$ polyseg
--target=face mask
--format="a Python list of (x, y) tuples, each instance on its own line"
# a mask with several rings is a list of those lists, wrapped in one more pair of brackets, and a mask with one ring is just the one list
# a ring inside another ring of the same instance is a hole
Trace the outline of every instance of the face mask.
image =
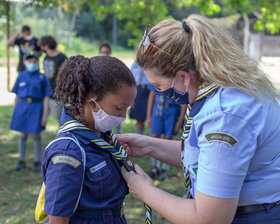
[(29, 36), (25, 36), (24, 39), (28, 41), (29, 41), (34, 37), (31, 35), (27, 35)]
[(111, 130), (119, 125), (121, 125), (125, 118), (121, 117), (113, 116), (108, 114), (103, 110), (101, 108), (96, 102), (93, 98), (89, 98), (94, 102), (95, 102), (98, 107), (99, 107), (99, 111), (98, 112), (94, 112), (92, 109), (92, 114), (95, 122), (94, 127), (97, 130), (104, 133)]
[(155, 93), (160, 94), (158, 95), (163, 95), (167, 97), (173, 101), (178, 104), (187, 104), (189, 103), (188, 98), (188, 88), (186, 88), (186, 92), (183, 94), (177, 92), (174, 88), (174, 86), (175, 80), (174, 80), (171, 86), (165, 90), (158, 90), (155, 86)]
[(30, 63), (32, 64), (26, 64), (26, 70), (33, 73), (34, 72), (39, 70), (39, 66), (36, 64)]

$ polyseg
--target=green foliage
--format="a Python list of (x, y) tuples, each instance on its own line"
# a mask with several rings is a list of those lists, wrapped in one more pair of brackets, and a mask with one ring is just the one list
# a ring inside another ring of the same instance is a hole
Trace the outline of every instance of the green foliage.
[(132, 34), (132, 38), (128, 38), (128, 46), (136, 46), (140, 39), (144, 28), (148, 24), (155, 24), (161, 20), (166, 18), (168, 11), (165, 4), (163, 0), (130, 0), (128, 1), (124, 0), (120, 0), (112, 1), (108, 0), (106, 1), (102, 1), (102, 5), (100, 1), (95, 1), (89, 4), (94, 11), (94, 14), (98, 20), (103, 20), (106, 14), (112, 15), (113, 13), (117, 13), (117, 18), (121, 21), (125, 21), (124, 28), (126, 30)]
[(280, 4), (279, 0), (234, 0), (236, 1), (228, 0), (221, 0), (221, 1), (223, 5), (223, 9), (226, 13), (231, 14), (238, 12), (243, 15), (245, 14), (249, 15), (253, 15), (257, 17), (257, 20), (254, 26), (254, 29), (258, 31), (264, 31), (265, 29), (271, 33), (272, 34), (279, 32), (280, 28)]
[(188, 8), (189, 8), (194, 6), (198, 8), (202, 14), (210, 16), (214, 15), (220, 12), (221, 10), (221, 9), (220, 5), (216, 4), (214, 0), (206, 0), (208, 1), (202, 0), (177, 0), (177, 4), (180, 6), (184, 6)]

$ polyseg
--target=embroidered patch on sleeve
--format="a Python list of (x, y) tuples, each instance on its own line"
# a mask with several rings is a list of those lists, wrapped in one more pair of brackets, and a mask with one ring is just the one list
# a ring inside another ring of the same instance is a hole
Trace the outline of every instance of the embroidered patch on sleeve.
[(206, 134), (205, 137), (208, 142), (212, 142), (215, 141), (227, 143), (228, 145), (233, 146), (237, 144), (238, 142), (238, 140), (234, 137), (231, 135), (227, 133), (217, 132), (213, 132)]
[(56, 155), (52, 157), (51, 160), (53, 163), (55, 165), (59, 163), (63, 163), (71, 166), (75, 168), (79, 167), (81, 164), (81, 162), (77, 159), (71, 156), (65, 155)]

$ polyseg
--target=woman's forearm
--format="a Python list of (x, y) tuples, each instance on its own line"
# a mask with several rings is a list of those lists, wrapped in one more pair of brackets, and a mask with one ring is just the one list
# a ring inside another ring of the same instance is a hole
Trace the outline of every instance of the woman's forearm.
[(152, 138), (151, 136), (150, 143), (150, 156), (151, 156), (165, 163), (181, 168), (181, 141), (169, 140), (162, 139), (158, 138)]
[(228, 224), (232, 222), (235, 212), (238, 200), (238, 198), (232, 199), (225, 199), (212, 197), (201, 193), (197, 191), (196, 194), (196, 199), (187, 199), (173, 195), (158, 188), (154, 186), (149, 186), (149, 189), (145, 190), (143, 201), (151, 207), (165, 218), (172, 223), (177, 224), (190, 224), (194, 223), (199, 224), (209, 224), (213, 223), (218, 224)]

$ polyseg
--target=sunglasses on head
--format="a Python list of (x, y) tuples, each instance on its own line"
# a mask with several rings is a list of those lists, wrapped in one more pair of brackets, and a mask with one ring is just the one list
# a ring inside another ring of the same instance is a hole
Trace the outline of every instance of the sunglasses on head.
[(148, 24), (145, 29), (142, 39), (139, 46), (141, 47), (139, 48), (143, 47), (142, 54), (144, 55), (153, 50), (153, 48), (156, 48), (161, 51), (170, 56), (169, 54), (155, 45), (152, 41), (149, 36), (149, 32), (151, 28), (151, 26), (152, 25)]

